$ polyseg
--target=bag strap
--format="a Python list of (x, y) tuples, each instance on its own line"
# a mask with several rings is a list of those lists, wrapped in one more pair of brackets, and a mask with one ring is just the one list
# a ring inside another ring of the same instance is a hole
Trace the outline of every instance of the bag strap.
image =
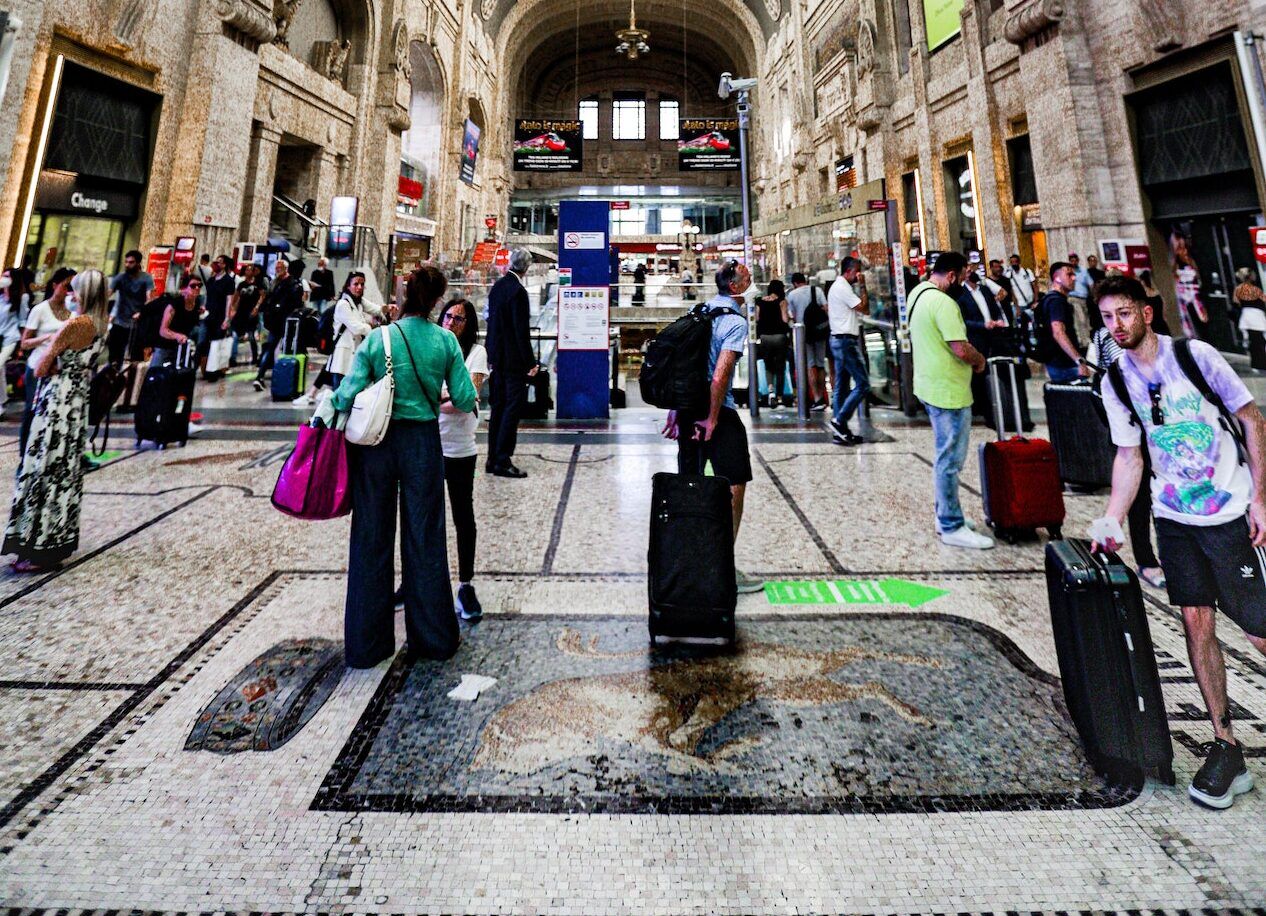
[(1106, 372), (1110, 385), (1118, 400), (1129, 413), (1130, 423), (1138, 428), (1140, 433), (1140, 449), (1143, 459), (1145, 471), (1151, 477), (1155, 476), (1150, 457), (1150, 447), (1147, 441), (1146, 430), (1135, 408), (1127, 386), (1121, 364), (1117, 361), (1108, 365)]
[(915, 294), (912, 296), (907, 308), (906, 323), (908, 326), (912, 320), (914, 308), (917, 301), (923, 293), (927, 291), (927, 287), (923, 287), (915, 291)]
[(432, 402), (428, 395), (417, 371), (415, 362), (405, 333), (403, 327), (400, 327), (401, 334), (408, 356), (409, 364), (419, 388), (420, 392), (438, 418), (439, 410), (438, 405)]
[(1173, 340), (1173, 347), (1176, 360), (1184, 374), (1206, 400), (1213, 404), (1219, 413), (1221, 425), (1231, 435), (1237, 450), (1237, 457), (1240, 464), (1247, 464), (1247, 446), (1242, 425), (1237, 417), (1230, 412), (1221, 396), (1213, 389), (1196, 362), (1190, 347), (1190, 340), (1185, 337)]

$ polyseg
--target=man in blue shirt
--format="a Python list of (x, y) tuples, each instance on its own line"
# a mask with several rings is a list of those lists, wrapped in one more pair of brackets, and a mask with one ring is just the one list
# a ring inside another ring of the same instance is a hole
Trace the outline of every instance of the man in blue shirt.
[(1089, 340), (1091, 333), (1089, 318), (1089, 310), (1094, 282), (1094, 278), (1090, 270), (1081, 265), (1079, 255), (1075, 252), (1069, 254), (1069, 260), (1075, 279), (1074, 285), (1068, 295), (1068, 300), (1072, 313), (1073, 325), (1078, 340)]
[[(729, 310), (713, 319), (708, 371), (711, 378), (709, 411), (706, 417), (696, 417), (670, 410), (662, 435), (678, 442), (678, 473), (698, 474), (703, 461), (710, 461), (715, 474), (729, 480), (731, 491), (734, 538), (737, 539), (743, 512), (746, 484), (753, 479), (746, 429), (738, 414), (732, 391), (733, 375), (739, 359), (747, 350), (749, 332), (748, 321), (743, 314), (742, 295), (751, 286), (751, 273), (745, 265), (731, 260), (715, 276), (719, 294), (704, 304), (705, 311)], [(737, 591), (747, 593), (761, 591), (763, 582), (736, 571)]]

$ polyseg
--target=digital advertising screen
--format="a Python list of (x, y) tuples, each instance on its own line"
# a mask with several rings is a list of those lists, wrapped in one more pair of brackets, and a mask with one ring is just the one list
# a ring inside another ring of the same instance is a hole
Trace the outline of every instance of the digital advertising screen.
[(516, 119), (514, 135), (513, 160), (513, 170), (523, 172), (577, 172), (583, 170), (583, 148), (582, 121), (575, 120)]
[(740, 169), (740, 154), (739, 127), (737, 119), (696, 118), (680, 118), (679, 123), (678, 158), (680, 171), (736, 171)]

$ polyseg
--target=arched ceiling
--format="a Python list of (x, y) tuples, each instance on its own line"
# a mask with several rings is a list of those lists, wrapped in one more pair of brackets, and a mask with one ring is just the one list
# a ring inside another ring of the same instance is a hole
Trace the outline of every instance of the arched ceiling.
[[(739, 0), (751, 11), (765, 38), (769, 37), (776, 29), (781, 19), (790, 13), (790, 0)], [(478, 13), (484, 24), (485, 31), (491, 36), (497, 35), (507, 15), (516, 4), (516, 0), (476, 0)], [(702, 13), (716, 9), (716, 4), (701, 0), (677, 0), (666, 5), (675, 11), (675, 15), (668, 18), (677, 23), (681, 23), (683, 6), (688, 22), (697, 25), (697, 17)], [(639, 25), (645, 13), (649, 11), (650, 3), (639, 3), (637, 9)], [(615, 4), (622, 9), (627, 22), (628, 0)], [(586, 2), (582, 6), (588, 7), (593, 4)]]

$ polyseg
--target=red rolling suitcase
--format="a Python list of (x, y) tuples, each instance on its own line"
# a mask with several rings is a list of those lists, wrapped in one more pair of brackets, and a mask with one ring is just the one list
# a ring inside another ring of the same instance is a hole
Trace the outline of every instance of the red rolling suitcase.
[[(1056, 452), (1049, 441), (1017, 435), (1005, 440), (1000, 432), (997, 440), (984, 443), (980, 448), (980, 468), (985, 519), (1000, 540), (1010, 544), (1039, 528), (1046, 528), (1051, 539), (1059, 539), (1065, 515), (1062, 484)], [(1015, 365), (1013, 357), (997, 357), (987, 360), (993, 394), (996, 428), (1002, 431), (999, 366), (1009, 366), (1017, 429), (1020, 423)]]

